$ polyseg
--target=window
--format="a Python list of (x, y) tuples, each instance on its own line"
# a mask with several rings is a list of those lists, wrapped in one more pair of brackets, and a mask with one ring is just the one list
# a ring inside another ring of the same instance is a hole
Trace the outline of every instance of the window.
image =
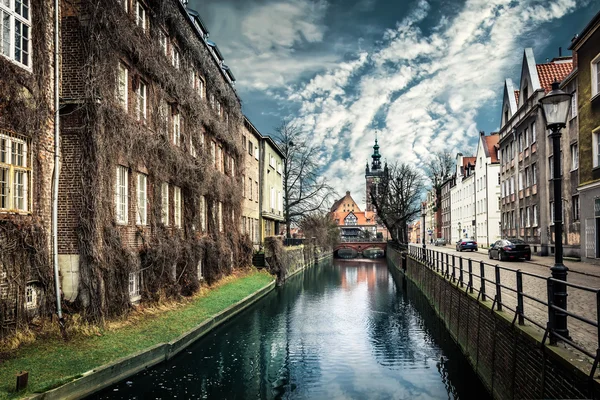
[(253, 144), (249, 139), (248, 141), (248, 151), (249, 155), (253, 156)]
[(137, 202), (136, 223), (139, 225), (147, 225), (147, 176), (144, 174), (137, 174), (137, 188), (136, 186), (137, 193)]
[(128, 69), (120, 62), (118, 70), (118, 100), (122, 107), (127, 111), (128, 107)]
[(524, 171), (525, 171), (525, 187), (527, 187), (527, 188), (531, 186), (530, 172), (529, 167), (526, 167)]
[(180, 53), (178, 49), (174, 46), (173, 45), (171, 46), (172, 52), (172, 65), (177, 69), (181, 68), (180, 67)]
[(592, 133), (593, 149), (592, 147), (593, 157), (593, 167), (595, 168), (600, 166), (600, 130)]
[(219, 232), (223, 232), (223, 206), (222, 202), (219, 202), (218, 205), (218, 226)]
[(169, 223), (169, 187), (168, 183), (164, 182), (163, 182), (161, 186), (161, 222), (166, 225), (170, 224)]
[(532, 207), (533, 225), (533, 226), (537, 226), (538, 225), (537, 210), (537, 205), (533, 205)]
[(38, 305), (37, 292), (34, 285), (33, 284), (30, 284), (26, 285), (26, 309), (30, 310), (33, 309), (37, 308)]
[(592, 61), (591, 65), (592, 83), (592, 98), (600, 93), (600, 66), (599, 68), (600, 62), (600, 55), (599, 53)]
[(578, 114), (578, 106), (577, 91), (575, 91), (572, 93), (571, 104), (571, 119), (575, 118)]
[(173, 143), (175, 146), (179, 146), (181, 141), (181, 119), (180, 114), (175, 114), (173, 117)]
[(572, 197), (572, 205), (573, 219), (574, 221), (578, 221), (580, 218), (579, 199), (579, 195), (577, 195)]
[(532, 138), (531, 142), (534, 143), (536, 142), (536, 131), (535, 122), (531, 124), (531, 134)]
[(128, 168), (121, 166), (116, 166), (116, 180), (115, 195), (116, 217), (116, 222), (122, 224), (127, 224), (128, 220)]
[(129, 0), (118, 0), (122, 7), (124, 8), (125, 12), (128, 12), (128, 6)]
[(253, 193), (257, 194), (255, 196), (255, 202), (259, 203), (258, 202), (259, 193), (258, 186), (258, 181), (255, 181), (255, 192)]
[(218, 171), (222, 171), (224, 169), (222, 168), (223, 162), (223, 150), (221, 146), (219, 146), (218, 149), (217, 163), (216, 167)]
[(146, 17), (146, 11), (143, 5), (138, 1), (136, 3), (136, 23), (142, 30), (146, 31), (147, 24)]
[(522, 208), (521, 207), (519, 211), (520, 219), (520, 227), (524, 227), (525, 225), (525, 218), (524, 209)]
[(10, 210), (26, 212), (29, 210), (29, 187), (31, 175), (31, 170), (29, 166), (28, 147), (28, 143), (24, 137), (23, 138), (0, 131), (0, 210)]
[(252, 184), (252, 178), (249, 178), (249, 184), (248, 182), (249, 188), (249, 198), (251, 201), (253, 197)]
[(275, 159), (272, 154), (269, 154), (269, 166), (273, 168), (275, 168)]
[(129, 273), (129, 291), (130, 301), (134, 302), (141, 299), (140, 291), (141, 275), (141, 271), (137, 271)]
[(202, 259), (201, 257), (198, 261), (197, 268), (198, 280), (203, 280), (203, 268)]
[(214, 109), (215, 105), (215, 98), (213, 94), (210, 94), (210, 105), (211, 109)]
[(215, 167), (217, 166), (216, 157), (216, 142), (212, 141), (211, 141), (211, 154), (212, 162)]
[(197, 86), (196, 88), (198, 93), (200, 97), (200, 99), (204, 99), (205, 97), (205, 86), (204, 79), (200, 76), (197, 73)]
[(529, 146), (530, 142), (529, 133), (528, 128), (525, 128), (524, 131), (524, 142), (525, 142), (524, 146), (527, 147)]
[(206, 231), (206, 210), (207, 212), (206, 203), (206, 199), (204, 195), (203, 194), (200, 198), (200, 226), (202, 231)]
[(31, 37), (30, 0), (0, 0), (0, 54), (13, 61), (26, 67), (31, 67), (31, 59), (30, 55), (31, 49)]
[(140, 81), (137, 88), (136, 93), (136, 116), (139, 121), (146, 121), (147, 111), (146, 113), (147, 99), (146, 95), (147, 93), (147, 88), (144, 82)]
[(175, 227), (180, 228), (181, 228), (182, 224), (182, 206), (181, 189), (178, 187), (174, 186), (173, 190), (174, 206), (174, 223)]
[(513, 175), (510, 179), (510, 194), (514, 194), (515, 188), (515, 178)]
[(530, 207), (526, 207), (526, 218), (525, 225), (526, 227), (530, 227), (531, 226), (530, 211)]
[(190, 153), (195, 159), (197, 156), (197, 149), (195, 145), (193, 140), (193, 136), (191, 134), (189, 138), (190, 140)]
[(221, 103), (218, 101), (216, 101), (216, 110), (218, 115), (221, 116)]
[(522, 152), (524, 147), (523, 133), (520, 133), (518, 137), (518, 140), (519, 152)]
[(158, 33), (159, 43), (163, 54), (168, 57), (168, 39), (166, 33), (161, 29), (160, 28)]
[(531, 169), (532, 181), (533, 185), (536, 185), (537, 183), (537, 167), (536, 163), (534, 163), (531, 165)]
[(578, 156), (578, 143), (573, 143), (575, 144), (571, 144), (570, 148), (571, 152), (571, 164), (572, 162), (571, 169), (572, 171), (578, 169), (578, 161), (579, 163)]
[(523, 190), (523, 173), (524, 172), (520, 171), (518, 177), (518, 179), (519, 191)]

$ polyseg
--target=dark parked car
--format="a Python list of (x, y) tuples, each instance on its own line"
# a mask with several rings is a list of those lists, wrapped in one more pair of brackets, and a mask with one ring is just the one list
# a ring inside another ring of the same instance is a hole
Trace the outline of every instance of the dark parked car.
[(457, 242), (456, 246), (456, 250), (460, 252), (461, 252), (465, 250), (477, 251), (478, 249), (477, 242), (473, 240), (469, 239), (462, 239)]
[(502, 261), (507, 260), (524, 258), (526, 260), (531, 260), (531, 250), (529, 245), (521, 239), (506, 239), (502, 240), (498, 240), (489, 248), (488, 253), (490, 259), (497, 259)]

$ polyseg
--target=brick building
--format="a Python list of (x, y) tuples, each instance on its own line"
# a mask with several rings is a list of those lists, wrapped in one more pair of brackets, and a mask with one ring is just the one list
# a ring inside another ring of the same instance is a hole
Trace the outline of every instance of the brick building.
[[(576, 142), (571, 138), (571, 150), (572, 158), (571, 165), (576, 165), (579, 175), (579, 187), (576, 195), (577, 203), (573, 200), (572, 214), (580, 219), (581, 251), (581, 256), (585, 261), (600, 264), (600, 49), (600, 13), (597, 13), (578, 36), (573, 39), (570, 48), (573, 52), (574, 62), (574, 73), (562, 82), (563, 90), (573, 94), (571, 117), (568, 123), (569, 136), (574, 130), (578, 133)], [(563, 129), (563, 138), (566, 130)]]
[[(501, 211), (502, 237), (518, 237), (531, 244), (534, 252), (544, 256), (554, 252), (553, 219), (553, 194), (551, 178), (552, 167), (551, 141), (547, 139), (545, 123), (538, 100), (551, 90), (552, 81), (562, 81), (572, 70), (572, 57), (559, 57), (543, 64), (536, 64), (532, 49), (525, 49), (522, 63), (520, 83), (517, 90), (510, 79), (505, 80), (499, 145), (501, 157)], [(564, 250), (566, 256), (579, 256), (579, 221), (573, 219), (572, 193), (578, 184), (577, 173), (563, 174), (564, 234)], [(561, 162), (564, 167), (571, 166), (570, 150), (572, 142), (577, 137), (571, 137), (568, 132), (563, 131)]]
[(38, 313), (47, 314), (54, 310), (54, 295), (50, 248), (51, 238), (51, 205), (54, 135), (53, 54), (54, 50), (53, 33), (53, 9), (49, 2), (40, 0), (21, 1), (5, 0), (0, 3), (0, 98), (0, 336), (18, 326), (25, 324)]
[(441, 192), (442, 199), (441, 200), (441, 230), (442, 238), (449, 242), (452, 236), (452, 219), (451, 212), (452, 208), (451, 199), (451, 190), (456, 184), (456, 174), (454, 173), (442, 183)]
[(213, 280), (231, 271), (237, 261), (249, 260), (251, 246), (240, 232), (242, 209), (242, 174), (244, 155), (241, 143), (243, 120), (239, 99), (234, 90), (234, 78), (215, 44), (208, 40), (208, 31), (197, 13), (180, 0), (110, 0), (104, 1), (83, 0), (75, 2), (63, 1), (61, 30), (63, 45), (61, 108), (62, 132), (62, 175), (60, 185), (60, 265), (64, 296), (93, 319), (118, 314), (139, 300), (156, 300), (165, 296), (194, 293), (202, 279)]
[(352, 239), (375, 238), (377, 233), (377, 223), (375, 219), (376, 215), (372, 210), (361, 211), (359, 206), (352, 197), (350, 191), (347, 191), (345, 196), (336, 201), (330, 209), (330, 216), (339, 227), (342, 239)]

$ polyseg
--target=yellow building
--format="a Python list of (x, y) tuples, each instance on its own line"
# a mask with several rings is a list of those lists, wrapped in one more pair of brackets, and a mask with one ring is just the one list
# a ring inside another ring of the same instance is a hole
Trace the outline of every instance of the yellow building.
[(260, 154), (259, 147), (262, 136), (250, 121), (244, 116), (244, 126), (242, 132), (242, 146), (245, 152), (244, 171), (242, 178), (243, 184), (242, 189), (243, 197), (241, 227), (241, 231), (250, 237), (255, 247), (259, 246), (261, 242), (260, 223), (260, 192), (259, 188), (260, 172)]
[(260, 143), (260, 173), (261, 195), (260, 205), (261, 217), (261, 242), (266, 237), (282, 234), (284, 218), (283, 195), (283, 167), (284, 155), (272, 138), (268, 136), (262, 136)]

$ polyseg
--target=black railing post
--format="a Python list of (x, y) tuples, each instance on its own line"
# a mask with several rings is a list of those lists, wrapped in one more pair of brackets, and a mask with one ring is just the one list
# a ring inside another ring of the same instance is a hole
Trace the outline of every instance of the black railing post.
[(518, 321), (519, 325), (524, 325), (524, 310), (523, 287), (523, 279), (521, 270), (520, 269), (516, 271), (517, 296), (517, 305)]
[(552, 279), (548, 277), (547, 282), (548, 304), (548, 333), (551, 345), (555, 345), (557, 343), (557, 339), (553, 334), (555, 323), (555, 311), (553, 308), (554, 289)]
[(480, 287), (481, 299), (482, 301), (486, 301), (485, 281), (485, 270), (483, 261), (480, 261), (480, 277), (481, 283)]
[(461, 257), (459, 265), (459, 279), (460, 287), (463, 287), (463, 261)]
[(495, 275), (496, 295), (497, 310), (502, 312), (502, 303), (501, 292), (501, 288), (500, 283), (501, 285), (500, 276), (500, 267), (499, 265), (495, 265)]
[(473, 260), (469, 259), (468, 264), (469, 283), (469, 288), (470, 293), (473, 293), (473, 276), (472, 265), (472, 261)]
[[(453, 261), (452, 270), (452, 282), (455, 282), (456, 274), (455, 275), (456, 267), (456, 266), (454, 262)], [(459, 262), (462, 262), (462, 256), (459, 256)]]
[(450, 265), (449, 264), (449, 255), (450, 254), (446, 253), (446, 266)]

